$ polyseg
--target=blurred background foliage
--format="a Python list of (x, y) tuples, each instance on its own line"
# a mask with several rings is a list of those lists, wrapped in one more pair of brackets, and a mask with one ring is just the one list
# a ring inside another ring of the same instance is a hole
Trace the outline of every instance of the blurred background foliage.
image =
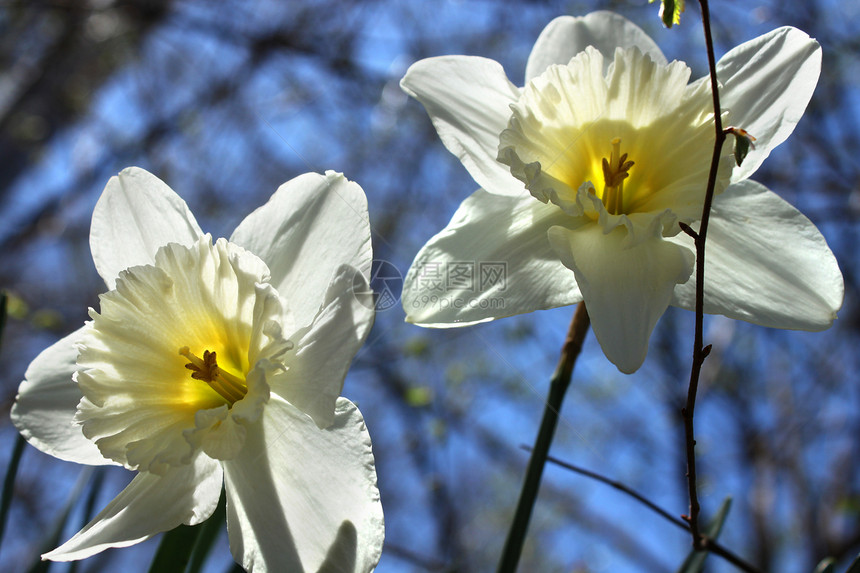
[[(187, 200), (204, 230), (224, 237), (283, 182), (303, 172), (334, 169), (363, 185), (369, 200), (376, 258), (390, 262), (404, 273), (420, 246), (444, 225), (475, 185), (456, 159), (443, 148), (422, 107), (402, 94), (398, 82), (412, 61), (441, 54), (477, 54), (501, 61), (513, 82), (521, 85), (528, 52), (541, 29), (555, 16), (608, 8), (622, 13), (652, 34), (670, 59), (685, 59), (698, 77), (707, 71), (697, 3), (689, 0), (682, 25), (666, 31), (647, 1), (361, 1), (32, 0), (0, 3), (0, 286), (9, 293), (9, 318), (0, 360), (0, 467), (5, 468), (17, 434), (6, 415), (28, 364), (40, 350), (80, 325), (104, 288), (91, 262), (88, 245), (89, 215), (109, 176), (132, 164), (156, 173)], [(816, 37), (824, 47), (824, 69), (811, 105), (792, 138), (776, 150), (754, 177), (804, 211), (826, 235), (846, 278), (846, 302), (834, 327), (825, 333), (782, 332), (709, 316), (705, 340), (713, 344), (698, 402), (697, 423), (702, 502), (707, 517), (728, 495), (735, 499), (720, 541), (766, 571), (808, 572), (826, 555), (845, 563), (860, 549), (860, 317), (857, 304), (858, 242), (860, 203), (860, 4), (833, 0), (713, 0), (712, 9), (717, 55), (776, 26), (793, 25)], [(520, 447), (534, 440), (546, 390), (573, 308), (562, 308), (461, 330), (428, 331), (404, 323), (401, 307), (380, 311), (373, 331), (347, 379), (344, 394), (359, 403), (372, 436), (388, 532), (379, 572), (474, 572), (494, 569), (529, 456)], [(656, 330), (645, 366), (633, 376), (619, 375), (589, 336), (565, 404), (552, 455), (627, 483), (677, 515), (687, 512), (681, 417), (692, 347), (692, 313), (670, 309)], [(688, 553), (689, 536), (614, 490), (556, 467), (548, 467), (520, 571), (673, 571)], [(33, 563), (69, 499), (72, 503), (68, 523), (58, 525), (64, 540), (126, 484), (132, 474), (115, 468), (89, 472), (26, 448), (0, 558), (4, 570), (19, 572)], [(145, 570), (158, 538), (130, 549), (111, 550), (77, 565), (77, 571)], [(223, 533), (206, 570), (227, 571), (232, 566)], [(709, 571), (731, 571), (728, 565), (710, 557)]]

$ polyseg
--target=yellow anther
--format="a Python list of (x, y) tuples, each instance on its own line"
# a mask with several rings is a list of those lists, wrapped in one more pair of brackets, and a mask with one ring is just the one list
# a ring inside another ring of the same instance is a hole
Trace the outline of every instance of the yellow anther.
[(630, 168), (634, 165), (634, 161), (627, 161), (627, 153), (621, 154), (620, 149), (621, 138), (615, 138), (611, 141), (612, 147), (611, 154), (609, 160), (602, 158), (602, 167), (605, 185), (602, 200), (607, 210), (611, 214), (618, 214), (623, 212), (623, 185), (624, 181), (629, 175)]
[(235, 402), (242, 399), (247, 393), (247, 386), (245, 380), (234, 375), (218, 366), (216, 352), (205, 350), (202, 359), (190, 352), (189, 347), (185, 346), (179, 349), (179, 354), (186, 357), (190, 362), (184, 367), (192, 371), (191, 378), (205, 382), (232, 406)]

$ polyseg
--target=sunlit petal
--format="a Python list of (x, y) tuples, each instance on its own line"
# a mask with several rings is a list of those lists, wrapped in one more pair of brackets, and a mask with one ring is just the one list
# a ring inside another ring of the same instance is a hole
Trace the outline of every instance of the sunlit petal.
[(55, 561), (69, 561), (83, 559), (112, 547), (127, 547), (147, 539), (158, 533), (170, 530), (182, 524), (194, 525), (202, 522), (212, 514), (220, 497), (222, 482), (222, 469), (218, 463), (204, 455), (198, 455), (190, 464), (172, 468), (162, 476), (145, 472), (137, 474), (130, 484), (107, 505), (96, 517), (71, 539), (42, 557)]
[(478, 190), (461, 205), (446, 228), (430, 240), (417, 255), (404, 281), (402, 300), (408, 321), (424, 326), (437, 327), (463, 326), (496, 318), (573, 304), (582, 299), (572, 273), (562, 264), (550, 247), (546, 233), (551, 226), (562, 223), (565, 217), (559, 210), (536, 201), (531, 196), (503, 197)]
[(114, 288), (116, 278), (123, 269), (138, 265), (151, 264), (159, 247), (171, 242), (187, 245), (194, 243), (203, 233), (185, 202), (157, 177), (140, 168), (130, 167), (110, 179), (94, 210), (90, 235), (90, 244), (94, 262), (97, 270), (110, 289)]
[(86, 327), (82, 327), (44, 350), (28, 367), (11, 412), (12, 421), (29, 443), (40, 450), (63, 460), (92, 465), (113, 464), (117, 463), (103, 457), (94, 443), (84, 436), (79, 425), (74, 422), (76, 408), (82, 397), (78, 384), (73, 380), (78, 354), (77, 344), (81, 341)]
[[(807, 217), (759, 183), (747, 180), (733, 185), (714, 202), (706, 246), (705, 283), (705, 311), (770, 327), (816, 331), (829, 328), (842, 304), (844, 291), (843, 279), (837, 263), (823, 236)], [(695, 303), (695, 275), (689, 282), (676, 286), (673, 304), (693, 310)], [(679, 235), (675, 240), (690, 243), (690, 239)]]
[[(311, 417), (323, 429), (334, 421), (336, 399), (340, 395), (349, 365), (369, 333), (374, 321), (373, 299), (368, 296), (369, 288), (362, 274), (353, 267), (345, 266), (339, 269), (335, 278), (329, 287), (322, 307), (312, 323), (294, 335), (296, 350), (286, 358), (287, 370), (272, 379), (272, 390)], [(355, 325), (345, 329), (344, 325)]]
[[(750, 176), (768, 156), (772, 150), (790, 135), (806, 109), (819, 78), (822, 56), (820, 45), (803, 32), (791, 27), (782, 27), (734, 48), (721, 58), (717, 65), (717, 72), (722, 85), (720, 90), (721, 108), (729, 110), (732, 124), (747, 131), (756, 138), (755, 148), (750, 150), (742, 165), (736, 168), (731, 179), (736, 182)], [(733, 143), (730, 137), (728, 145)]]
[(627, 230), (619, 226), (606, 235), (600, 225), (593, 224), (571, 230), (556, 226), (549, 231), (550, 241), (563, 262), (574, 271), (589, 313), (595, 335), (605, 354), (622, 372), (631, 373), (640, 367), (646, 356), (651, 331), (670, 303), (674, 286), (687, 280), (693, 268), (694, 258), (691, 250), (656, 237), (632, 247), (626, 247)]
[(309, 324), (319, 310), (329, 284), (340, 266), (346, 264), (357, 268), (369, 280), (372, 257), (367, 201), (361, 187), (337, 173), (330, 171), (323, 175), (312, 173), (304, 174), (282, 185), (269, 201), (249, 215), (235, 230), (230, 240), (254, 253), (266, 262), (271, 273), (271, 282), (282, 298), (288, 302), (297, 328)]
[(606, 65), (610, 63), (617, 47), (625, 48), (634, 47), (649, 55), (656, 62), (666, 65), (666, 59), (659, 47), (642, 29), (621, 15), (606, 11), (596, 11), (582, 17), (562, 16), (555, 19), (546, 26), (538, 38), (529, 57), (525, 74), (526, 83), (541, 74), (551, 65), (556, 64), (565, 65), (577, 54), (592, 46), (604, 56)]
[(308, 416), (274, 395), (264, 413), (263, 425), (248, 434), (245, 447), (238, 457), (224, 464), (228, 502), (228, 526), (231, 549), (235, 559), (248, 570), (368, 572), (374, 568), (380, 557), (383, 537), (382, 513), (369, 437), (360, 414), (353, 404), (344, 398), (339, 399), (333, 424), (322, 430)]
[(424, 105), (444, 145), (457, 156), (478, 184), (492, 193), (504, 195), (517, 195), (522, 193), (522, 185), (510, 177), (509, 171), (496, 161), (499, 134), (505, 127), (510, 116), (509, 106), (519, 98), (519, 91), (507, 78), (500, 64), (485, 58), (461, 56), (444, 56), (420, 60), (411, 66), (401, 81), (402, 88)]

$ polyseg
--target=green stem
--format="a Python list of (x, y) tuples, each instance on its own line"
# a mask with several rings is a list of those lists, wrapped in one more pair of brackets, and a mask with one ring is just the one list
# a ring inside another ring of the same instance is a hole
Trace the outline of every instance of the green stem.
[[(4, 480), (2, 495), (0, 498), (0, 541), (2, 541), (14, 490), (14, 484), (20, 460), (23, 453), (25, 442), (24, 438), (19, 434), (13, 447), (12, 453)], [(7, 315), (7, 305), (8, 299), (5, 292), (0, 291), (0, 342), (2, 342), (2, 337), (5, 326)]]
[(513, 573), (517, 568), (532, 511), (538, 492), (543, 471), (556, 427), (564, 396), (569, 385), (573, 369), (589, 327), (590, 321), (584, 302), (578, 306), (570, 326), (567, 337), (563, 346), (560, 360), (551, 380), (549, 392), (540, 427), (530, 459), (515, 514), (505, 544), (498, 568), (498, 573)]
[(0, 541), (2, 540), (14, 491), (14, 484), (20, 460), (23, 453), (26, 442), (24, 438), (19, 434), (15, 442), (4, 481), (2, 496), (0, 499)]

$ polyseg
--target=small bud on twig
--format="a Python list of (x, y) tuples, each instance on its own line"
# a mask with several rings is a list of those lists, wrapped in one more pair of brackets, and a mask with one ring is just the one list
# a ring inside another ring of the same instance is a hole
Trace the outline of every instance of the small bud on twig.
[[(675, 24), (680, 24), (680, 16), (685, 8), (685, 0), (661, 0), (661, 5), (659, 15), (665, 27), (670, 28)], [(649, 0), (649, 3), (653, 3), (656, 0)]]
[(754, 141), (757, 139), (751, 135), (744, 129), (731, 126), (724, 130), (724, 133), (735, 135), (735, 141), (734, 152), (736, 164), (740, 166), (746, 157), (750, 149), (755, 149)]

